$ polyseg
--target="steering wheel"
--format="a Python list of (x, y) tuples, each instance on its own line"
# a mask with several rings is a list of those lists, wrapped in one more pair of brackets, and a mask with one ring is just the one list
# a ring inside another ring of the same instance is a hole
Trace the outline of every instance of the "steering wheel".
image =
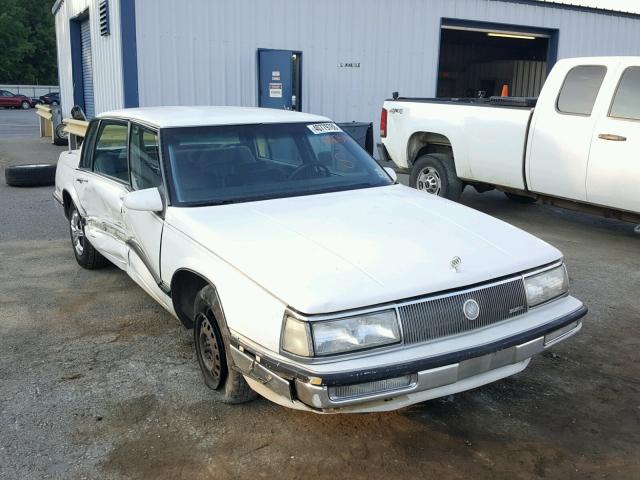
[(296, 168), (288, 177), (289, 180), (294, 180), (300, 178), (306, 178), (301, 175), (307, 172), (316, 174), (313, 177), (306, 177), (309, 178), (313, 178), (321, 175), (325, 177), (330, 177), (331, 173), (328, 167), (321, 163), (314, 161), (315, 162), (306, 163)]

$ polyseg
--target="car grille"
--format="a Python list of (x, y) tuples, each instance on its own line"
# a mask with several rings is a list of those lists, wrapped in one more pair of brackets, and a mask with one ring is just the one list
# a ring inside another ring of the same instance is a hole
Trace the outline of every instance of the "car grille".
[[(420, 300), (400, 305), (398, 309), (402, 325), (405, 344), (414, 344), (463, 333), (491, 325), (525, 313), (527, 309), (526, 293), (523, 280), (519, 278), (509, 281), (459, 292), (454, 292), (448, 295)], [(474, 321), (466, 318), (463, 312), (463, 306), (466, 301), (471, 299), (475, 300), (479, 306), (479, 315)]]

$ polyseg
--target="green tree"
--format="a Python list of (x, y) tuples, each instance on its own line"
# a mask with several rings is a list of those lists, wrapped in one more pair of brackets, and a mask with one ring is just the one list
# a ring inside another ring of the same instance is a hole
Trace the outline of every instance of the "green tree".
[(51, 12), (52, 0), (0, 0), (0, 83), (35, 84), (57, 84), (57, 63), (54, 18)]

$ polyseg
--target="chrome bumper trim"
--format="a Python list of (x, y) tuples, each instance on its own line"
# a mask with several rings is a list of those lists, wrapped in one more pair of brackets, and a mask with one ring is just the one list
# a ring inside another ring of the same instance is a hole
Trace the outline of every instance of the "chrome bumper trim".
[[(419, 392), (449, 385), (503, 367), (516, 364), (522, 362), (577, 333), (581, 328), (582, 322), (578, 321), (567, 326), (535, 339), (498, 351), (452, 364), (418, 372), (417, 381), (410, 385), (393, 391), (387, 391), (375, 394), (345, 399), (334, 399), (330, 398), (327, 385), (315, 385), (296, 379), (295, 388), (298, 399), (310, 407), (317, 409), (332, 409), (367, 403), (372, 401), (389, 399), (406, 394)], [(550, 342), (544, 342), (549, 337), (554, 339)]]

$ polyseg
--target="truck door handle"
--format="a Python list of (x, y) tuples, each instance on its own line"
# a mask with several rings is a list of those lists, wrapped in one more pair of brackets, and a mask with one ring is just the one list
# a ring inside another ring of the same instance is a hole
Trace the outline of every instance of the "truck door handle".
[(627, 138), (623, 136), (612, 134), (601, 134), (597, 137), (600, 139), (611, 141), (617, 141), (622, 142), (627, 140)]
[(80, 178), (76, 178), (76, 182), (83, 184), (81, 183), (86, 183), (89, 181), (86, 179)]

